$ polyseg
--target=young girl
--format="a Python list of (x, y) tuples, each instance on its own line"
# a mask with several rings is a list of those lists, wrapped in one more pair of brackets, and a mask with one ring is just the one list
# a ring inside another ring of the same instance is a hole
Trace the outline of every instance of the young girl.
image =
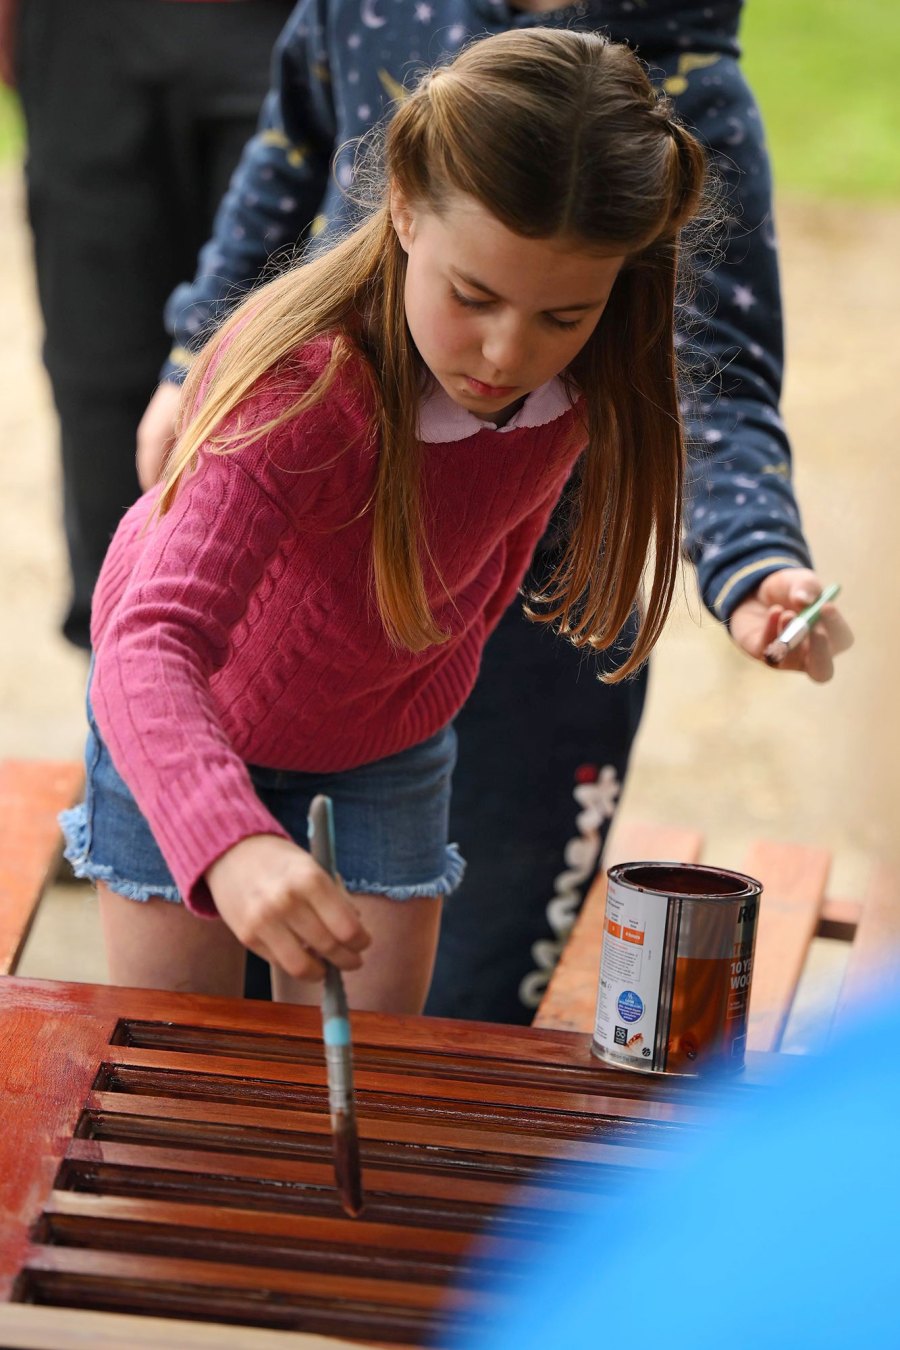
[[(202, 353), (185, 390), (188, 421), (164, 482), (130, 510), (113, 540), (95, 596), (86, 803), (65, 818), (75, 871), (96, 880), (113, 982), (239, 994), (246, 947), (271, 961), (276, 999), (312, 1002), (324, 956), (345, 970), (353, 1007), (418, 1012), (428, 989), (442, 905), (464, 867), (446, 829), (455, 744), (451, 721), (473, 686), (483, 645), (517, 590), (554, 505), (572, 475), (572, 536), (534, 612), (580, 647), (610, 647), (636, 601), (652, 546), (652, 573), (638, 637), (617, 679), (646, 659), (668, 611), (678, 558), (683, 454), (673, 353), (673, 313), (679, 230), (697, 209), (705, 170), (699, 144), (675, 122), (631, 53), (594, 35), (536, 29), (485, 39), (424, 80), (387, 129), (385, 203), (336, 248), (250, 296)], [(333, 796), (340, 887), (304, 851), (307, 806), (317, 791)]]

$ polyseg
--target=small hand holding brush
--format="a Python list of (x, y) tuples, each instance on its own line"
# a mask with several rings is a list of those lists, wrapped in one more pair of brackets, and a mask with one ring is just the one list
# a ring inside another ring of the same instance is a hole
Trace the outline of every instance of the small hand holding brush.
[(840, 592), (840, 585), (832, 584), (823, 590), (817, 599), (807, 606), (788, 623), (780, 635), (765, 649), (764, 658), (767, 664), (774, 666), (780, 665), (788, 655), (802, 643), (821, 616), (824, 606), (834, 600)]
[[(358, 1217), (364, 1205), (353, 1083), (352, 1050), (348, 1007), (342, 977), (338, 968), (326, 960), (322, 1002), (323, 1037), (325, 1049), (336, 1180), (342, 1207), (349, 1216)], [(332, 803), (329, 797), (318, 794), (311, 803), (308, 822), (310, 849), (313, 858), (334, 879), (339, 880), (336, 870)]]

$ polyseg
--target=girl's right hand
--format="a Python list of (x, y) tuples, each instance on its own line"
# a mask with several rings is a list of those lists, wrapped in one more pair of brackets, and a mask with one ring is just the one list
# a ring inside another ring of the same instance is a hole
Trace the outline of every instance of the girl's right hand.
[(371, 941), (345, 891), (299, 846), (276, 835), (253, 835), (242, 840), (219, 857), (204, 874), (221, 917), (243, 945), (297, 979), (320, 979), (324, 977), (323, 957), (343, 970), (355, 970), (362, 965), (360, 954)]

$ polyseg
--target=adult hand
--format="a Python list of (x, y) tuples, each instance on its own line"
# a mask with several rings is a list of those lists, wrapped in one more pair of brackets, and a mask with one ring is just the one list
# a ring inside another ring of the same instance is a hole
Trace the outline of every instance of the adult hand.
[(359, 955), (371, 941), (345, 891), (301, 847), (276, 835), (256, 835), (245, 838), (224, 853), (204, 874), (221, 917), (243, 945), (297, 979), (320, 979), (324, 977), (323, 957), (343, 970), (356, 970), (363, 964)]
[(146, 491), (159, 481), (169, 454), (176, 440), (176, 426), (182, 391), (181, 386), (170, 381), (165, 381), (159, 385), (147, 406), (138, 427), (136, 460), (138, 476), (142, 490)]
[[(765, 650), (800, 611), (820, 595), (824, 587), (818, 575), (808, 568), (788, 568), (769, 574), (755, 591), (741, 602), (732, 614), (729, 626), (733, 638), (746, 653), (757, 660), (763, 660)], [(852, 646), (854, 635), (835, 604), (828, 604), (823, 608), (821, 617), (802, 644), (789, 654), (776, 669), (803, 671), (815, 682), (825, 683), (832, 677), (834, 657)]]
[(15, 88), (14, 54), (15, 46), (15, 35), (18, 7), (18, 0), (0, 0), (0, 83)]

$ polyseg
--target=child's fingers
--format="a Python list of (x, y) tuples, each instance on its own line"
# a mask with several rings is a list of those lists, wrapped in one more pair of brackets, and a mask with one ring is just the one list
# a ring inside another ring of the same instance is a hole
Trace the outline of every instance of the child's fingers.
[(822, 611), (821, 626), (828, 635), (833, 653), (839, 654), (849, 649), (854, 644), (854, 636), (850, 627), (837, 607), (830, 604), (824, 607)]
[(354, 970), (360, 968), (362, 961), (358, 951), (340, 941), (322, 914), (307, 903), (294, 904), (286, 920), (286, 926), (294, 937), (319, 957), (326, 959), (343, 970)]
[(303, 980), (318, 981), (324, 979), (325, 971), (323, 963), (314, 952), (310, 951), (290, 928), (284, 925), (274, 926), (267, 931), (265, 943), (261, 944), (264, 949), (254, 948), (258, 954), (293, 978)]
[(765, 625), (758, 645), (760, 654), (779, 636), (787, 621), (784, 617), (786, 613), (782, 606), (776, 604), (770, 607), (765, 618)]
[[(361, 953), (371, 944), (371, 938), (343, 887), (319, 868), (318, 874), (306, 888), (304, 893), (328, 934), (329, 939), (354, 953)], [(331, 959), (329, 953), (313, 942), (313, 946)]]
[(833, 677), (834, 667), (831, 644), (827, 633), (819, 628), (813, 628), (805, 644), (806, 650), (805, 668), (809, 678), (818, 683), (827, 682)]
[[(787, 653), (779, 663), (777, 669), (784, 671), (801, 671), (806, 668), (807, 654), (807, 644), (805, 640), (800, 646)], [(789, 609), (778, 607), (778, 609), (773, 640), (782, 634), (789, 624), (796, 616), (795, 612)]]
[(323, 958), (345, 970), (356, 970), (361, 964), (360, 954), (370, 943), (369, 935), (342, 887), (322, 869), (304, 849), (275, 835), (248, 836), (223, 854), (209, 869), (207, 877), (220, 915), (244, 945), (262, 954), (295, 978), (320, 978)]

